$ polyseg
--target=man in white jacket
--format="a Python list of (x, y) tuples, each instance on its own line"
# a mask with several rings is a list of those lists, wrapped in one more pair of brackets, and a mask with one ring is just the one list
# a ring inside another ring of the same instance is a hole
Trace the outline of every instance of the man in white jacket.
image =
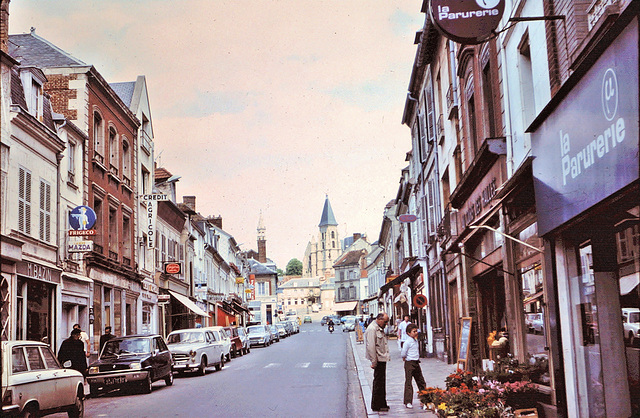
[(374, 411), (381, 411), (385, 412), (389, 410), (386, 400), (386, 363), (390, 360), (387, 339), (384, 329), (389, 320), (387, 313), (379, 313), (376, 318), (367, 328), (365, 333), (366, 353), (366, 358), (371, 361), (371, 366), (374, 370), (373, 385), (372, 391), (371, 408)]

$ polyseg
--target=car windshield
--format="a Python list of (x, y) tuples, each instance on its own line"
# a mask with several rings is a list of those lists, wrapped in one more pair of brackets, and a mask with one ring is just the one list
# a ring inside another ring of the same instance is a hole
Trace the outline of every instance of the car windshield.
[(167, 341), (168, 344), (187, 343), (205, 343), (204, 337), (204, 333), (200, 332), (180, 332), (178, 333), (173, 333), (168, 336)]
[(629, 322), (632, 323), (640, 323), (640, 312), (631, 312), (629, 316)]
[(105, 345), (102, 352), (101, 357), (112, 357), (114, 356), (118, 357), (124, 355), (131, 355), (145, 353), (150, 353), (150, 344), (149, 339), (145, 338), (133, 338), (135, 339), (113, 340), (108, 341)]
[(264, 333), (264, 327), (262, 326), (251, 326), (247, 328), (247, 332), (250, 334), (255, 334)]

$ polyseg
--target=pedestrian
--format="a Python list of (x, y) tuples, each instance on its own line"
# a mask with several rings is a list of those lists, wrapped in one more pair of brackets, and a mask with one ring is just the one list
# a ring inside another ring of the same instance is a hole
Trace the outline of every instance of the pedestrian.
[(79, 324), (74, 324), (73, 327), (74, 331), (76, 329), (80, 331), (80, 340), (83, 342), (84, 346), (84, 352), (87, 359), (90, 355), (90, 341), (89, 337), (86, 332), (82, 331)]
[(372, 312), (367, 319), (365, 323), (365, 327), (368, 327), (371, 323), (372, 322), (374, 321), (373, 314)]
[(371, 361), (371, 368), (374, 370), (371, 406), (372, 411), (390, 411), (386, 399), (386, 363), (390, 360), (387, 337), (385, 334), (384, 329), (389, 320), (389, 316), (385, 313), (379, 313), (376, 318), (367, 328), (365, 335), (365, 344), (366, 358)]
[(106, 343), (108, 341), (111, 339), (116, 337), (115, 335), (111, 334), (112, 328), (111, 326), (106, 326), (105, 329), (105, 334), (104, 334), (100, 337), (99, 344), (99, 354), (102, 350), (102, 349)]
[(406, 329), (408, 324), (410, 324), (409, 317), (409, 315), (404, 315), (403, 320), (398, 326), (398, 337), (400, 344), (400, 349), (402, 349), (404, 343), (407, 339), (407, 334)]
[(418, 387), (418, 390), (422, 390), (426, 388), (426, 384), (421, 370), (419, 358), (419, 348), (417, 340), (418, 334), (418, 327), (414, 324), (410, 324), (406, 326), (407, 338), (404, 343), (401, 352), (401, 356), (404, 362), (405, 377), (404, 398), (403, 402), (407, 408), (412, 408), (413, 392), (412, 379), (414, 379)]
[(71, 368), (80, 372), (85, 375), (87, 367), (86, 358), (84, 348), (84, 343), (80, 340), (81, 330), (74, 328), (71, 332), (70, 337), (64, 340), (61, 345), (59, 350), (58, 357), (59, 361), (63, 364), (67, 361), (71, 361)]

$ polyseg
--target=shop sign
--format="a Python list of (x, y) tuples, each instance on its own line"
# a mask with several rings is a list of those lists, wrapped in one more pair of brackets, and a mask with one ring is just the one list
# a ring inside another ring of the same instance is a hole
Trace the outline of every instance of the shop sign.
[(207, 296), (207, 300), (211, 302), (222, 302), (226, 300), (226, 298), (224, 294), (220, 293), (213, 293), (215, 294), (210, 294)]
[(473, 45), (481, 43), (491, 37), (501, 21), (505, 6), (505, 0), (431, 0), (429, 8), (432, 20), (439, 31), (446, 37), (462, 44)]
[(56, 283), (61, 283), (61, 273), (60, 271), (47, 266), (27, 261), (16, 262), (16, 270), (17, 274), (30, 278), (45, 281)]
[(604, 52), (595, 63), (532, 134), (533, 170), (539, 234), (543, 235), (573, 218), (639, 178), (638, 140), (639, 131), (638, 120), (639, 111), (638, 80), (638, 23), (635, 19)]
[(245, 280), (244, 277), (236, 277), (236, 284), (244, 284)]
[(159, 294), (158, 297), (158, 303), (168, 303), (170, 300), (170, 295)]
[(182, 264), (179, 262), (167, 262), (165, 263), (164, 264), (164, 273), (172, 275), (177, 274), (181, 274), (182, 272)]
[(155, 247), (156, 222), (157, 218), (157, 205), (159, 201), (165, 201), (169, 200), (168, 195), (162, 194), (149, 194), (145, 195), (140, 195), (139, 198), (146, 203), (147, 218), (145, 227), (147, 236), (147, 249), (154, 249)]
[(493, 201), (499, 186), (503, 183), (502, 164), (499, 159), (493, 166), (464, 204), (458, 211), (458, 219), (460, 223), (460, 231), (464, 230), (471, 223), (485, 213), (494, 206)]
[(93, 251), (93, 241), (75, 241), (77, 242), (69, 243), (68, 246), (68, 252), (71, 253), (85, 252), (89, 252)]
[(88, 235), (96, 234), (87, 232), (92, 229), (96, 222), (97, 217), (93, 209), (87, 206), (82, 205), (76, 207), (69, 213), (69, 217), (68, 221), (71, 228), (76, 231), (83, 231)]

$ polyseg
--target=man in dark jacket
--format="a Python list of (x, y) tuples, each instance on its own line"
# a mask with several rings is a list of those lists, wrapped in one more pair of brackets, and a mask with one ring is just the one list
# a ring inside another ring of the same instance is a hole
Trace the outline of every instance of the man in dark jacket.
[(84, 344), (80, 339), (81, 332), (80, 329), (73, 329), (69, 338), (65, 339), (61, 345), (58, 355), (59, 363), (63, 363), (67, 361), (71, 361), (71, 368), (80, 372), (84, 375), (86, 372), (87, 366), (84, 348)]
[(112, 328), (111, 326), (106, 326), (105, 329), (105, 334), (104, 334), (100, 337), (99, 346), (99, 351), (100, 353), (108, 340), (115, 338), (115, 335), (111, 334)]

